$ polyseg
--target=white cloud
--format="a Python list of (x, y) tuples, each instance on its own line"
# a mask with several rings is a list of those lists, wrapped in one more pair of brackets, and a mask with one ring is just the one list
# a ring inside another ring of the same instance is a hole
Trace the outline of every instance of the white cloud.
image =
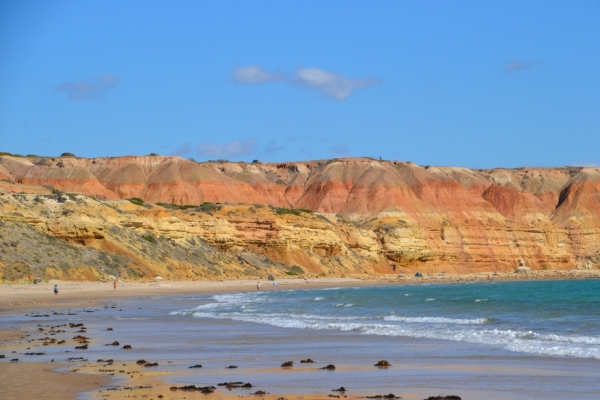
[(236, 140), (228, 143), (219, 144), (213, 143), (202, 143), (197, 148), (197, 154), (204, 157), (215, 157), (219, 158), (243, 156), (251, 154), (255, 152), (257, 145), (257, 141), (253, 139), (244, 139), (240, 141)]
[(270, 73), (263, 71), (261, 67), (256, 65), (251, 65), (232, 69), (232, 80), (236, 83), (248, 84), (255, 83), (264, 83), (278, 81), (283, 81), (287, 79), (284, 75), (276, 72), (274, 73)]
[(339, 101), (343, 101), (349, 97), (358, 89), (365, 88), (380, 83), (380, 80), (373, 78), (357, 79), (348, 77), (338, 73), (327, 71), (317, 68), (298, 68), (295, 74), (291, 76), (287, 76), (278, 72), (274, 73), (270, 73), (263, 71), (261, 67), (256, 65), (250, 65), (252, 66), (238, 67), (231, 70), (233, 82), (243, 84), (264, 83), (280, 81), (320, 92), (324, 97), (330, 97)]
[(347, 77), (341, 74), (330, 72), (317, 68), (299, 68), (294, 79), (295, 83), (310, 89), (316, 90), (325, 96), (331, 97), (339, 101), (345, 100), (353, 94), (355, 90), (378, 84), (380, 81), (374, 78), (356, 79)]
[(73, 82), (65, 82), (60, 84), (55, 87), (56, 90), (67, 93), (72, 100), (83, 99), (102, 99), (105, 91), (115, 86), (120, 82), (120, 78), (115, 75), (99, 75), (85, 80)]

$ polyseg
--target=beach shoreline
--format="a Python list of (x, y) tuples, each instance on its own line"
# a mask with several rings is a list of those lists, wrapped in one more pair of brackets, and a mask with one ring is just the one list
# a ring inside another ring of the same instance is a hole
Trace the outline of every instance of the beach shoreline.
[[(550, 270), (546, 271), (533, 271), (528, 274), (506, 273), (436, 274), (426, 274), (421, 277), (404, 275), (381, 275), (357, 278), (290, 278), (278, 280), (275, 288), (272, 281), (255, 279), (208, 281), (165, 281), (161, 280), (143, 281), (130, 281), (120, 280), (116, 290), (110, 281), (68, 281), (52, 280), (38, 284), (20, 284), (6, 283), (0, 284), (0, 315), (5, 315), (31, 308), (58, 308), (79, 307), (98, 303), (103, 300), (147, 296), (158, 296), (222, 293), (237, 293), (257, 290), (257, 282), (261, 282), (261, 290), (292, 290), (349, 287), (404, 285), (421, 284), (449, 284), (458, 283), (551, 280), (600, 279), (600, 270)], [(59, 291), (58, 296), (52, 293), (54, 285), (58, 285)]]
[[(50, 314), (67, 309), (85, 309), (115, 302), (120, 299), (139, 299), (182, 295), (257, 292), (257, 280), (235, 280), (231, 281), (168, 281), (134, 282), (121, 281), (115, 291), (111, 282), (76, 282), (54, 281), (33, 285), (0, 285), (0, 316), (8, 317), (33, 311)], [(11, 363), (7, 360), (1, 360), (0, 379), (10, 379), (15, 382), (27, 381), (28, 371), (43, 375), (45, 379), (64, 387), (77, 387), (74, 391), (55, 398), (76, 398), (78, 392), (91, 393), (89, 398), (104, 398), (106, 392), (97, 391), (105, 384), (120, 381), (124, 392), (111, 392), (111, 399), (125, 398), (127, 391), (137, 387), (134, 394), (156, 399), (159, 393), (170, 393), (178, 399), (183, 392), (171, 391), (168, 384), (158, 378), (169, 374), (149, 372), (132, 377), (132, 372), (139, 372), (134, 360), (123, 360), (123, 372), (111, 378), (97, 371), (108, 371), (101, 361), (76, 367), (77, 373), (69, 373), (73, 366), (58, 365), (25, 360), (21, 359), (18, 363)], [(526, 275), (514, 274), (496, 274), (442, 275), (418, 277), (379, 276), (373, 279), (329, 278), (284, 279), (278, 281), (277, 287), (267, 280), (261, 280), (261, 291), (387, 286), (425, 284), (443, 284), (499, 281), (520, 281), (572, 279), (600, 279), (599, 271), (581, 271), (558, 273), (554, 271), (542, 271)], [(36, 331), (40, 325), (31, 323), (26, 330), (15, 331), (9, 326), (0, 326), (0, 354), (10, 357), (10, 351), (23, 351), (28, 342), (44, 334)], [(10, 396), (5, 398), (25, 398), (31, 394), (30, 389), (26, 384), (11, 388)], [(321, 395), (309, 394), (287, 394), (291, 397), (313, 400), (341, 395), (337, 393), (326, 393)], [(239, 392), (220, 391), (216, 398), (228, 398), (239, 397)], [(205, 398), (205, 394), (185, 392), (188, 399)], [(59, 288), (58, 296), (51, 293), (55, 283)], [(263, 395), (268, 399), (277, 399), (279, 395)], [(341, 397), (357, 398), (343, 393)]]

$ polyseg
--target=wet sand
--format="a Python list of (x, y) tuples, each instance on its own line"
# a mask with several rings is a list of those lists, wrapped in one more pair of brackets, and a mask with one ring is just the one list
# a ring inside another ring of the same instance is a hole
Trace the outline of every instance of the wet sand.
[(84, 392), (98, 387), (111, 381), (110, 377), (94, 374), (81, 374), (57, 372), (56, 369), (65, 366), (45, 363), (30, 362), (22, 363), (1, 362), (0, 367), (0, 398), (4, 400), (42, 399), (49, 400), (63, 400), (76, 399), (79, 392)]

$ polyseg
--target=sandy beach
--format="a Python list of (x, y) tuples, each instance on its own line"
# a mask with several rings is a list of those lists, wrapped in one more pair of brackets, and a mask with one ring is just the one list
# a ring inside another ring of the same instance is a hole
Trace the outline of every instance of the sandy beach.
[[(257, 280), (242, 280), (238, 281), (207, 282), (203, 281), (181, 282), (154, 281), (150, 282), (132, 282), (120, 281), (115, 291), (111, 282), (51, 282), (34, 285), (0, 285), (0, 315), (8, 318), (20, 315), (39, 316), (39, 322), (16, 328), (5, 321), (0, 328), (0, 374), (1, 381), (5, 383), (0, 390), (0, 397), (4, 399), (21, 399), (42, 396), (51, 399), (76, 399), (79, 393), (87, 393), (85, 398), (101, 399), (158, 398), (172, 399), (219, 398), (233, 398), (242, 395), (255, 396), (256, 390), (233, 388), (219, 388), (212, 395), (195, 391), (170, 390), (172, 386), (166, 378), (174, 374), (185, 374), (181, 367), (156, 372), (152, 370), (152, 353), (143, 364), (121, 352), (119, 360), (89, 360), (80, 358), (84, 352), (70, 350), (72, 357), (66, 364), (62, 360), (55, 362), (38, 362), (35, 356), (64, 339), (72, 350), (73, 344), (81, 346), (96, 344), (94, 337), (102, 333), (83, 326), (73, 325), (55, 326), (44, 321), (44, 316), (74, 314), (93, 311), (103, 306), (105, 310), (118, 309), (117, 303), (125, 299), (131, 300), (180, 295), (204, 295), (214, 293), (238, 293), (256, 291)], [(489, 275), (479, 274), (455, 276), (445, 275), (417, 277), (392, 276), (369, 280), (343, 278), (323, 279), (292, 279), (280, 280), (276, 288), (268, 281), (261, 281), (261, 291), (395, 285), (401, 285), (524, 279), (577, 279), (598, 278), (598, 274), (593, 271), (561, 272), (545, 271), (525, 276), (510, 274)], [(340, 392), (309, 394), (288, 395), (289, 398), (323, 399), (334, 397), (353, 398), (366, 396)], [(257, 376), (265, 373), (277, 381), (277, 375), (289, 373), (283, 368), (266, 368), (261, 370), (244, 371), (244, 376)], [(401, 393), (404, 398), (423, 398), (421, 393)], [(281, 398), (280, 394), (259, 393), (260, 397), (276, 399)], [(301, 374), (306, 366), (295, 366), (294, 371)], [(55, 284), (59, 286), (59, 295), (53, 295), (52, 289)], [(120, 336), (122, 346), (129, 338)], [(372, 393), (372, 395), (388, 395), (388, 393)], [(76, 340), (77, 335), (86, 338)]]

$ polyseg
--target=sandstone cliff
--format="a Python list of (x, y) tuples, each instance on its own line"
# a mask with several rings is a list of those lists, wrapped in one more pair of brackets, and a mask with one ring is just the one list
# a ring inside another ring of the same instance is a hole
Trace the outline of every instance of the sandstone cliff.
[[(269, 164), (228, 163), (198, 163), (177, 157), (148, 156), (86, 159), (73, 157), (33, 158), (2, 156), (0, 160), (0, 239), (2, 271), (6, 277), (15, 263), (38, 274), (41, 268), (50, 268), (48, 276), (80, 272), (80, 276), (101, 276), (103, 271), (147, 278), (155, 274), (175, 279), (214, 279), (285, 274), (293, 264), (313, 275), (351, 276), (445, 271), (458, 273), (512, 270), (522, 258), (533, 269), (600, 268), (600, 169), (578, 167), (475, 170), (452, 167), (422, 167), (409, 162), (379, 161), (368, 159), (347, 159)], [(36, 239), (22, 237), (28, 248), (48, 237), (60, 238), (72, 247), (71, 268), (47, 267), (41, 255), (19, 256), (5, 234), (32, 236), (31, 229), (41, 236)], [(118, 255), (118, 267), (97, 260)], [(142, 206), (123, 199), (143, 198)], [(92, 268), (96, 273), (82, 274), (84, 268)]]

